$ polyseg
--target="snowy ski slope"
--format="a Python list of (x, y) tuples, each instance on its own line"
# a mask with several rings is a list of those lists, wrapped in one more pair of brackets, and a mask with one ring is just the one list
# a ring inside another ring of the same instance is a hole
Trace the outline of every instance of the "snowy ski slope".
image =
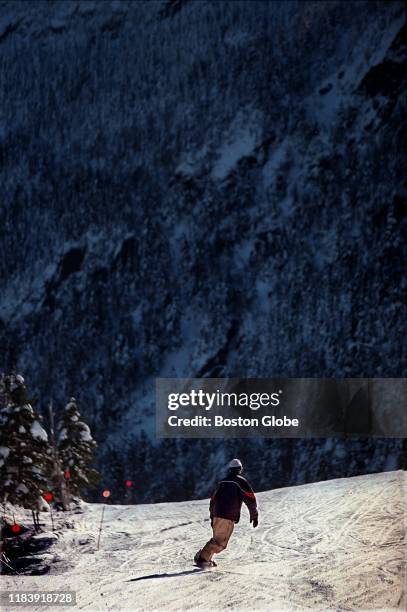
[[(311, 608), (319, 610), (386, 610), (405, 609), (405, 552), (406, 474), (399, 471), (329, 481), (259, 493), (260, 523), (256, 530), (249, 525), (247, 511), (243, 509), (241, 522), (237, 525), (228, 549), (218, 556), (218, 568), (202, 571), (192, 565), (192, 555), (210, 536), (207, 500), (132, 506), (107, 506), (105, 514), (106, 520), (99, 551), (95, 550), (102, 505), (88, 504), (84, 514), (71, 514), (72, 528), (61, 531), (52, 552), (56, 560), (49, 575), (37, 577), (1, 577), (2, 589), (57, 590), (73, 589), (77, 591), (77, 610), (223, 610), (230, 609), (299, 610)], [(33, 606), (32, 611), (46, 609)]]

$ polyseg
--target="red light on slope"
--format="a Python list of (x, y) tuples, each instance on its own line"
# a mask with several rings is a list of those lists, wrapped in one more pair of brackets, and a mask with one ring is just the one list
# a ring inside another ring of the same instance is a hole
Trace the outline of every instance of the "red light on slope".
[(13, 524), (11, 527), (12, 532), (15, 533), (19, 533), (21, 530), (21, 526), (17, 524)]
[(64, 477), (67, 479), (69, 479), (71, 476), (70, 470), (69, 472), (68, 470), (64, 472)]
[(130, 480), (126, 480), (125, 483), (126, 487), (130, 488), (131, 487), (133, 486), (133, 482)]
[(110, 495), (110, 491), (108, 490), (104, 490), (102, 494), (102, 495), (104, 498), (108, 498)]
[(45, 501), (50, 502), (53, 500), (53, 494), (50, 492), (48, 492), (44, 494), (43, 497)]

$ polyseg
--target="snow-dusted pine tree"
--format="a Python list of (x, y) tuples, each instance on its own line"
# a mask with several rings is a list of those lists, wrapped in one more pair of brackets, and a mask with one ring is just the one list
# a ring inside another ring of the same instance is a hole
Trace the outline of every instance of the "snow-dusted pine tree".
[(50, 458), (51, 452), (47, 435), (40, 422), (40, 416), (35, 413), (27, 396), (27, 389), (22, 375), (4, 374), (0, 378), (0, 436), (0, 494), (3, 502), (9, 502), (36, 511), (46, 505), (41, 495), (47, 491), (47, 481), (50, 468)]
[(72, 397), (65, 408), (61, 420), (58, 441), (58, 445), (59, 457), (63, 468), (66, 475), (69, 492), (73, 495), (80, 496), (83, 491), (97, 484), (100, 478), (99, 473), (90, 466), (94, 459), (94, 454), (97, 444), (92, 438), (89, 426), (82, 420), (76, 399)]
[(68, 491), (67, 484), (62, 464), (59, 455), (57, 440), (54, 423), (55, 421), (54, 417), (53, 402), (51, 401), (48, 407), (49, 427), (50, 441), (52, 452), (52, 467), (49, 478), (50, 488), (54, 496), (53, 500), (55, 504), (64, 510), (68, 510), (70, 505), (70, 497)]

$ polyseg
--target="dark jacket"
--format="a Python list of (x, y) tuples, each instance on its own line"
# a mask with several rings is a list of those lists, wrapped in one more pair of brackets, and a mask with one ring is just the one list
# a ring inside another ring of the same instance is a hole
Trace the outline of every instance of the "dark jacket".
[(209, 510), (211, 519), (217, 517), (232, 520), (236, 523), (239, 523), (242, 501), (246, 504), (250, 514), (250, 520), (257, 519), (258, 515), (256, 499), (255, 495), (250, 485), (245, 478), (240, 475), (229, 473), (224, 479), (219, 482), (213, 496), (211, 497)]

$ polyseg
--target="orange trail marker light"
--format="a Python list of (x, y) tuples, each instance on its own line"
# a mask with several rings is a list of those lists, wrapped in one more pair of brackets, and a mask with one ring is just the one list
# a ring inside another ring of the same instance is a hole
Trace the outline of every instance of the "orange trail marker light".
[(104, 490), (102, 494), (103, 497), (106, 498), (110, 497), (110, 491), (108, 490)]

